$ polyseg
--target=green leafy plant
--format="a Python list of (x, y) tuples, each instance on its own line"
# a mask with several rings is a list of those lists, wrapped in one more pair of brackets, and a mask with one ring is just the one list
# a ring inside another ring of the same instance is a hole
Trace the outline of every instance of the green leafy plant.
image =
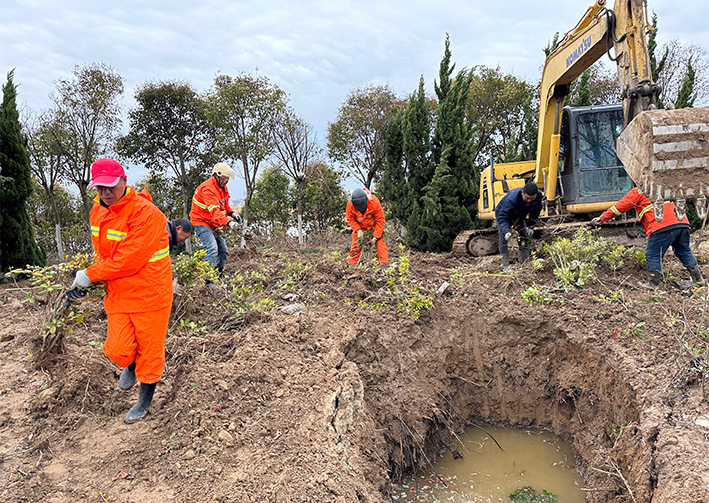
[(635, 248), (634, 247), (627, 250), (630, 257), (637, 261), (639, 265), (646, 269), (646, 259), (644, 250)]
[(460, 268), (458, 266), (450, 276), (449, 281), (450, 284), (457, 285), (462, 285), (462, 272)]
[[(395, 308), (399, 316), (405, 314), (418, 321), (421, 311), (429, 310), (433, 308), (434, 297), (423, 292), (420, 285), (410, 279), (409, 274), (411, 265), (409, 256), (404, 245), (399, 243), (399, 260), (385, 269), (380, 269), (377, 259), (365, 264), (360, 262), (359, 267), (365, 274), (377, 292), (373, 297), (374, 302), (365, 302), (367, 307), (380, 308), (391, 306)], [(361, 302), (360, 306), (364, 307)]]
[(216, 267), (209, 263), (205, 260), (206, 252), (203, 248), (190, 255), (183, 254), (179, 255), (173, 266), (173, 275), (181, 285), (191, 285), (196, 282), (217, 282), (219, 279), (219, 272)]
[(542, 243), (539, 249), (540, 254), (549, 258), (554, 265), (554, 276), (558, 281), (559, 287), (568, 290), (574, 288), (587, 286), (596, 280), (596, 265), (601, 262), (616, 270), (622, 263), (622, 258), (625, 252), (624, 248), (613, 241), (599, 237), (595, 231), (587, 227), (580, 227), (572, 239), (561, 238), (551, 243)]
[(189, 333), (204, 333), (207, 331), (206, 322), (202, 320), (196, 322), (188, 319), (180, 319), (177, 326), (177, 330), (185, 331)]
[(538, 304), (547, 305), (552, 304), (554, 300), (551, 294), (537, 286), (533, 285), (534, 286), (528, 288), (521, 293), (523, 299), (527, 305), (533, 305)]
[[(76, 324), (84, 322), (90, 311), (83, 303), (69, 301), (65, 294), (68, 289), (65, 285), (70, 284), (77, 270), (89, 267), (93, 262), (93, 258), (86, 254), (78, 254), (65, 262), (44, 267), (36, 266), (30, 266), (26, 269), (16, 269), (7, 273), (6, 277), (13, 279), (28, 278), (29, 287), (26, 293), (26, 302), (34, 303), (41, 300), (45, 307), (43, 329), (41, 335), (36, 344), (38, 350), (33, 353), (28, 351), (28, 355), (34, 355), (36, 364), (40, 367), (51, 359), (52, 355), (63, 352), (63, 337), (66, 332), (71, 332)], [(105, 296), (105, 288), (103, 283), (98, 282), (83, 290), (85, 293), (84, 300), (95, 301)], [(75, 309), (79, 305), (83, 305), (83, 309)]]
[(624, 293), (622, 289), (617, 290), (610, 290), (605, 294), (598, 294), (597, 297), (600, 300), (604, 302), (610, 303), (619, 301), (622, 302), (624, 298)]
[(287, 254), (283, 254), (280, 258), (283, 267), (283, 271), (280, 275), (282, 279), (279, 281), (278, 285), (279, 289), (296, 293), (300, 290), (299, 284), (311, 269), (313, 265), (292, 262)]
[(525, 486), (518, 489), (509, 495), (509, 497), (512, 502), (533, 503), (557, 503), (558, 501), (555, 495), (543, 489), (541, 494), (539, 494), (530, 486)]

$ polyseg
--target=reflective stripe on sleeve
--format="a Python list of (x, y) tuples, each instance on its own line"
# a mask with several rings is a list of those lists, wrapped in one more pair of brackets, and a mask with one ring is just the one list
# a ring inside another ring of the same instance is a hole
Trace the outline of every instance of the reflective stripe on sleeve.
[(127, 237), (127, 233), (120, 231), (111, 229), (107, 229), (107, 239), (111, 240), (115, 240), (119, 241), (124, 239)]
[(169, 247), (166, 247), (166, 248), (159, 250), (153, 254), (153, 255), (149, 260), (149, 262), (154, 262), (161, 259), (168, 257), (169, 253)]

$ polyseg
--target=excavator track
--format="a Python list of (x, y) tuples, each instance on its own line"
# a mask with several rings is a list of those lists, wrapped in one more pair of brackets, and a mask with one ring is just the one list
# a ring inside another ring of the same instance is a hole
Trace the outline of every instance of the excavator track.
[[(453, 243), (451, 252), (452, 256), (473, 256), (477, 257), (498, 254), (498, 234), (496, 226), (489, 228), (460, 232)], [(612, 221), (597, 227), (600, 236), (614, 239), (620, 244), (626, 246), (645, 246), (646, 235), (638, 219), (626, 219), (617, 221)], [(588, 221), (572, 222), (560, 222), (555, 219), (549, 219), (542, 228), (535, 228), (535, 239), (549, 240), (558, 237), (573, 234), (578, 228), (591, 225)]]

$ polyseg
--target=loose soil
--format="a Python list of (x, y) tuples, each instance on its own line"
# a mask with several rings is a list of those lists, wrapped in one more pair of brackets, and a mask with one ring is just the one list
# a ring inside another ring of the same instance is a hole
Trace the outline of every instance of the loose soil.
[[(470, 422), (545, 427), (573, 444), (589, 502), (685, 503), (709, 501), (709, 432), (700, 415), (709, 414), (702, 378), (707, 369), (702, 336), (706, 338), (707, 293), (702, 289), (689, 296), (677, 289), (654, 295), (637, 284), (646, 277), (642, 266), (628, 259), (616, 272), (598, 267), (598, 282), (569, 292), (554, 290), (554, 303), (527, 305), (520, 294), (532, 285), (553, 288), (556, 283), (550, 263), (541, 272), (529, 266), (501, 275), (498, 257), (466, 258), (409, 252), (409, 284), (434, 297), (433, 310), (421, 310), (419, 319), (378, 304), (384, 297), (380, 268), (348, 266), (345, 261), (348, 235), (313, 253), (297, 253), (293, 245), (268, 250), (253, 245), (231, 251), (227, 268), (229, 278), (240, 272), (264, 271), (263, 289), (252, 297), (276, 299), (277, 308), (234, 317), (225, 291), (189, 287), (176, 297), (166, 345), (167, 365), (147, 418), (135, 425), (125, 425), (122, 418), (138, 397), (136, 388), (125, 393), (116, 386), (120, 369), (103, 355), (100, 347), (106, 332), (105, 315), (98, 303), (88, 304), (92, 316), (65, 336), (62, 354), (37, 370), (33, 343), (42, 329), (44, 306), (24, 302), (27, 284), (5, 285), (0, 292), (0, 350), (0, 501), (25, 502), (386, 502), (399, 476), (443, 448), (464, 451), (454, 436)], [(295, 286), (297, 297), (283, 296), (284, 261), (312, 266)], [(671, 252), (664, 263), (668, 273), (688, 277)], [(305, 311), (286, 314), (278, 308), (300, 302)], [(397, 265), (401, 252), (390, 242), (390, 259)], [(451, 283), (443, 293), (435, 293), (444, 282)]]

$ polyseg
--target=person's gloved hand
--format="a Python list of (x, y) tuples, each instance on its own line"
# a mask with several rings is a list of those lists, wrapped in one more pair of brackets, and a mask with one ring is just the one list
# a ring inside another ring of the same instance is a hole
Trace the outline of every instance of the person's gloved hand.
[(238, 226), (238, 222), (234, 220), (231, 220), (228, 224), (229, 228), (232, 229), (236, 229)]
[(526, 227), (525, 226), (524, 233), (525, 237), (530, 238), (533, 236), (534, 232), (534, 230), (530, 228)]
[(511, 237), (511, 232), (507, 232), (504, 236), (505, 241), (509, 241)]
[(600, 217), (600, 216), (592, 219), (591, 222), (592, 224), (596, 224), (597, 225), (602, 223)]
[(69, 289), (83, 288), (87, 288), (92, 285), (92, 281), (86, 273), (86, 269), (83, 269), (76, 272), (76, 276), (75, 279)]
[(74, 301), (87, 294), (85, 290), (80, 290), (75, 288), (75, 289), (69, 290), (66, 294), (66, 296), (70, 301)]
[(237, 214), (234, 212), (233, 211), (230, 215), (230, 216), (236, 223), (240, 224), (242, 221), (241, 217)]
[(375, 237), (373, 237), (371, 241), (371, 244), (374, 245), (375, 245), (377, 240), (379, 239)]
[(362, 230), (358, 230), (357, 233), (357, 240), (360, 241), (364, 238), (364, 231)]

